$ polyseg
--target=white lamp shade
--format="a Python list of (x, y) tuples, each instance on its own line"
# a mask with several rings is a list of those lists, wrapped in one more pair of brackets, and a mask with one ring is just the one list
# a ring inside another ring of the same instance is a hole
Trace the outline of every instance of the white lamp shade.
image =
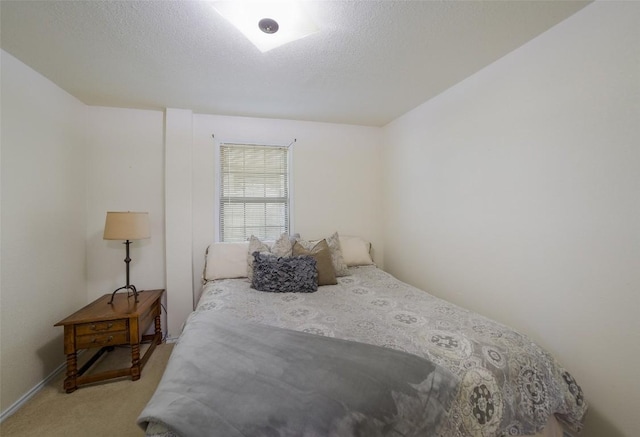
[(150, 232), (148, 212), (107, 212), (105, 225), (103, 239), (108, 240), (133, 240), (146, 239), (150, 238)]

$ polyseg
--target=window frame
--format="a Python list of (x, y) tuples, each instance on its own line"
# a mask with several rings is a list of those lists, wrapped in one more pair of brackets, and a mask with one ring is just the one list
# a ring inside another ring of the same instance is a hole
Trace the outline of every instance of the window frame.
[(227, 146), (231, 145), (255, 147), (273, 147), (286, 149), (287, 153), (287, 171), (288, 175), (287, 180), (287, 190), (288, 198), (287, 202), (288, 208), (288, 230), (289, 234), (293, 234), (294, 225), (293, 204), (294, 195), (293, 194), (293, 145), (295, 142), (288, 145), (260, 143), (244, 141), (230, 141), (223, 140), (215, 142), (214, 173), (215, 186), (214, 195), (214, 225), (216, 228), (214, 232), (214, 242), (224, 242), (222, 233), (221, 210), (222, 181), (223, 175), (221, 150), (222, 146)]

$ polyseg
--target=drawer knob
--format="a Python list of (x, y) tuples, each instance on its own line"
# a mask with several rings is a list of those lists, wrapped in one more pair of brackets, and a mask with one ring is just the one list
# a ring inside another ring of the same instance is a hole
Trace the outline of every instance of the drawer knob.
[[(106, 328), (102, 329), (103, 330), (107, 330), (113, 327), (113, 323), (109, 322), (111, 323), (107, 323)], [(92, 324), (91, 327), (92, 330), (97, 330), (99, 331), (101, 329), (97, 329), (97, 326), (94, 324)]]
[(99, 342), (97, 338), (92, 339), (92, 343), (99, 344), (105, 344), (111, 342), (113, 340), (113, 336), (109, 336), (107, 339), (101, 342)]

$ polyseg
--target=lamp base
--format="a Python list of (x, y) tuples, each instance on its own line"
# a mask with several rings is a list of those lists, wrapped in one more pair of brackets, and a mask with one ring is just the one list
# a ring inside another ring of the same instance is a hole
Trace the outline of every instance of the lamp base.
[(132, 294), (135, 298), (135, 303), (139, 302), (138, 297), (138, 292), (135, 286), (133, 285), (127, 285), (117, 289), (112, 293), (111, 298), (107, 304), (112, 305), (116, 293), (121, 290), (131, 290), (133, 294), (128, 293), (127, 298), (131, 297)]

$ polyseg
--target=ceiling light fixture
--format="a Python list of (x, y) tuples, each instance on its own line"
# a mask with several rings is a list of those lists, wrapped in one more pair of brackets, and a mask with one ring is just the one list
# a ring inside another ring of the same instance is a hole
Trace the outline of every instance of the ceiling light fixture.
[(214, 9), (244, 34), (262, 53), (285, 44), (305, 37), (319, 30), (316, 26), (295, 1), (235, 1), (224, 0), (212, 2)]
[(274, 20), (270, 18), (264, 18), (259, 21), (258, 26), (264, 33), (271, 34), (275, 33), (278, 31), (279, 27), (278, 23)]

